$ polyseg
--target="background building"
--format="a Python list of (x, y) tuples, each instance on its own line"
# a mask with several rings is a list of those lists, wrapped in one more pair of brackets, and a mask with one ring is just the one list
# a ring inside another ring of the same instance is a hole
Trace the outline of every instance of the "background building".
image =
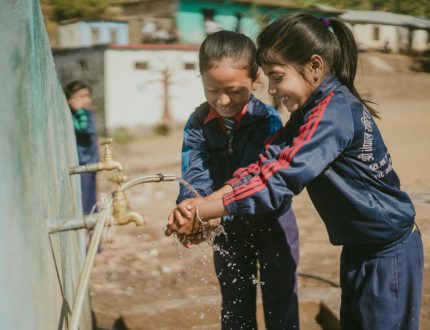
[(379, 50), (397, 53), (402, 52), (407, 53), (412, 51), (419, 52), (423, 52), (430, 49), (430, 40), (429, 36), (430, 28), (430, 20), (423, 18), (386, 12), (376, 11), (348, 11), (338, 16), (343, 20), (349, 24), (357, 42), (362, 49)]
[(129, 43), (129, 38), (128, 23), (124, 21), (106, 20), (75, 20), (71, 21), (63, 22), (58, 26), (58, 47), (62, 48), (83, 47), (104, 44), (110, 44), (123, 45)]

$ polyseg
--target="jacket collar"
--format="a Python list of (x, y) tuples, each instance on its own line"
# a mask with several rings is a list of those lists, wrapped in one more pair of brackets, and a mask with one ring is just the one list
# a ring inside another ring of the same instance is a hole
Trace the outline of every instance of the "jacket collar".
[(304, 115), (308, 110), (312, 109), (326, 97), (329, 93), (337, 88), (342, 85), (340, 81), (333, 74), (329, 74), (321, 83), (317, 88), (300, 108), (300, 112)]
[[(262, 103), (252, 94), (248, 102), (244, 107), (241, 112), (237, 114), (234, 118), (235, 122), (241, 126), (247, 125), (248, 123), (253, 122), (256, 118), (261, 116), (265, 116), (267, 114), (263, 110)], [(221, 128), (223, 129), (223, 123), (219, 115), (214, 108), (210, 108), (208, 113), (204, 120), (204, 125), (207, 125), (214, 120), (218, 119), (216, 122), (220, 123)], [(240, 126), (236, 125), (236, 128)]]

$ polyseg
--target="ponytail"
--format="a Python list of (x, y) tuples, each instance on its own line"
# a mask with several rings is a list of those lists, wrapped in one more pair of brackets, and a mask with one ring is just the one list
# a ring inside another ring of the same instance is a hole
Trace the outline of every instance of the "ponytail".
[(348, 27), (340, 20), (336, 18), (325, 18), (319, 19), (311, 15), (302, 13), (296, 13), (285, 16), (279, 18), (264, 28), (257, 38), (258, 47), (257, 56), (257, 60), (258, 64), (275, 64), (290, 63), (295, 65), (300, 68), (308, 62), (312, 55), (316, 54), (321, 56), (324, 60), (329, 68), (330, 72), (334, 73), (342, 84), (346, 86), (353, 95), (359, 99), (373, 116), (379, 118), (378, 111), (369, 105), (374, 103), (363, 99), (356, 90), (354, 83), (357, 67), (358, 50), (352, 33)]
[(369, 104), (375, 104), (376, 103), (363, 99), (359, 94), (355, 87), (354, 82), (357, 70), (358, 52), (357, 46), (353, 35), (350, 29), (342, 21), (337, 18), (330, 18), (330, 27), (335, 35), (339, 45), (337, 54), (332, 65), (336, 76), (349, 90), (357, 98), (364, 104), (373, 117), (380, 118), (377, 110)]

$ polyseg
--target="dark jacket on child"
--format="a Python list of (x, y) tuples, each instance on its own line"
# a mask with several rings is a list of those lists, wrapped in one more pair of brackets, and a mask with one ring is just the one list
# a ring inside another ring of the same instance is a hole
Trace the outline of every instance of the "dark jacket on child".
[[(262, 286), (265, 324), (267, 329), (297, 329), (299, 325), (298, 316), (297, 282), (296, 271), (299, 256), (298, 247), (298, 230), (296, 220), (292, 210), (281, 209), (277, 212), (255, 216), (248, 215), (235, 221), (230, 217), (224, 217), (224, 227), (226, 235), (220, 235), (215, 238), (214, 261), (215, 270), (219, 281), (222, 295), (222, 329), (256, 329), (256, 291), (255, 280), (258, 276), (261, 281), (266, 283)], [(252, 96), (240, 114), (234, 117), (236, 123), (232, 140), (227, 128), (231, 123), (224, 124), (224, 120), (205, 102), (193, 112), (184, 129), (184, 141), (182, 151), (182, 168), (183, 178), (191, 184), (200, 195), (205, 196), (222, 187), (237, 169), (248, 165), (256, 161), (260, 153), (264, 151), (265, 142), (270, 136), (281, 128), (282, 123), (276, 110)], [(192, 191), (181, 185), (178, 203), (187, 198), (195, 197)]]
[(293, 113), (289, 121), (260, 158), (257, 165), (236, 171), (232, 180), (228, 182), (234, 189), (231, 193), (224, 195), (223, 201), (230, 214), (246, 215), (258, 212), (271, 212), (288, 206), (292, 197), (307, 187), (308, 193), (327, 228), (330, 240), (334, 245), (385, 246), (401, 241), (411, 232), (414, 221), (415, 211), (410, 199), (406, 193), (400, 189), (399, 179), (393, 168), (390, 155), (374, 120), (363, 104), (334, 76), (329, 76), (311, 96), (299, 111)]
[[(222, 187), (237, 169), (249, 165), (257, 160), (260, 153), (264, 151), (264, 142), (282, 127), (282, 122), (277, 111), (270, 106), (251, 96), (250, 100), (246, 109), (236, 116), (236, 120), (241, 122), (236, 124), (233, 141), (229, 142), (223, 122), (214, 109), (206, 102), (199, 106), (190, 117), (184, 129), (184, 141), (182, 149), (182, 167), (183, 179), (190, 183), (201, 196), (205, 196)], [(181, 185), (177, 203), (185, 199), (195, 197), (193, 192)], [(255, 225), (265, 226), (254, 217), (246, 216), (247, 220), (252, 218)], [(239, 224), (234, 224), (234, 228), (244, 227)], [(271, 219), (277, 216), (271, 215)]]

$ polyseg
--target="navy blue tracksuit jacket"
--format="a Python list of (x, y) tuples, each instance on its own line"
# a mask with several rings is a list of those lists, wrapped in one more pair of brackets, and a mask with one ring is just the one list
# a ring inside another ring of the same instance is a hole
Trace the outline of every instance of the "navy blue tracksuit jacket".
[(231, 193), (224, 195), (223, 202), (229, 213), (243, 215), (272, 212), (287, 207), (292, 197), (307, 187), (309, 195), (327, 228), (330, 240), (334, 245), (385, 246), (396, 243), (410, 233), (414, 221), (415, 211), (410, 199), (406, 193), (400, 189), (399, 179), (393, 168), (391, 158), (373, 118), (362, 104), (333, 76), (329, 76), (310, 97), (300, 110), (292, 114), (289, 121), (260, 158), (258, 162), (246, 168), (237, 169), (229, 183), (234, 189)]
[[(298, 260), (298, 230), (294, 215), (290, 210), (279, 210), (279, 212), (242, 217), (239, 221), (226, 221), (224, 227), (227, 234), (216, 237), (215, 244), (220, 248), (214, 250), (214, 263), (222, 294), (222, 329), (253, 329), (257, 328), (256, 317), (256, 288), (257, 269), (259, 265), (259, 278), (263, 282), (262, 291), (266, 328), (272, 330), (298, 329), (298, 302), (296, 289), (297, 285), (295, 272)], [(206, 101), (192, 113), (184, 129), (184, 141), (182, 151), (182, 168), (183, 178), (193, 186), (201, 196), (205, 196), (222, 187), (237, 169), (255, 162), (259, 154), (264, 151), (265, 141), (282, 127), (282, 122), (276, 110), (251, 96), (246, 108), (235, 119), (240, 120), (236, 125), (233, 140), (229, 141), (222, 120)], [(177, 202), (194, 197), (193, 193), (185, 187), (181, 186)]]
[(306, 187), (310, 197), (326, 226), (331, 243), (343, 246), (340, 265), (340, 284), (342, 291), (340, 315), (341, 328), (345, 330), (418, 330), (423, 272), (423, 248), (420, 234), (414, 225), (415, 210), (408, 195), (400, 189), (400, 181), (393, 168), (391, 158), (373, 118), (362, 104), (333, 76), (328, 76), (300, 109), (292, 114), (288, 123), (272, 140), (271, 144), (257, 162), (245, 168), (238, 169), (228, 183), (234, 190), (222, 198), (229, 213), (238, 215), (265, 214), (288, 208), (292, 197)]
[[(282, 123), (276, 110), (266, 105), (251, 95), (247, 110), (235, 131), (233, 140), (230, 146), (220, 119), (211, 112), (210, 105), (206, 102), (199, 106), (191, 115), (184, 129), (184, 142), (182, 148), (182, 167), (183, 179), (190, 183), (200, 195), (205, 196), (222, 187), (226, 181), (230, 179), (235, 170), (241, 167), (246, 166), (258, 160), (258, 156), (264, 149), (264, 141), (282, 127)], [(184, 199), (197, 197), (182, 185), (176, 203), (180, 203)]]

